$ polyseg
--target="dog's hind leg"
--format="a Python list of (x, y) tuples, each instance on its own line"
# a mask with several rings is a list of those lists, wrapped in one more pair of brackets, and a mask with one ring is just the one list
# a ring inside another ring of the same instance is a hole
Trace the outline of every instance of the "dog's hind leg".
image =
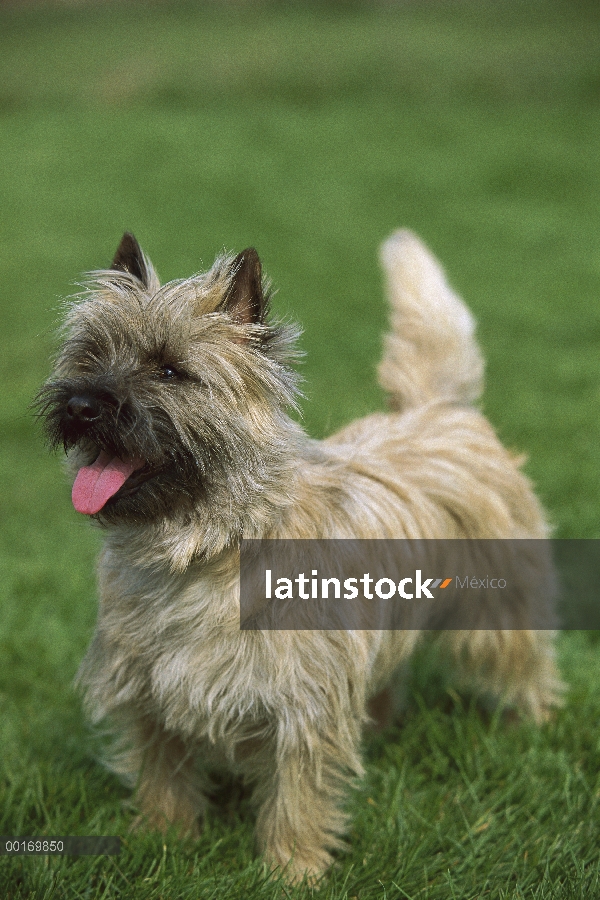
[(554, 707), (559, 706), (565, 687), (560, 678), (555, 660), (554, 633), (547, 631), (519, 630), (486, 630), (468, 631), (443, 631), (439, 638), (441, 645), (449, 649), (457, 667), (460, 682), (473, 687), (479, 692), (534, 719), (538, 723), (548, 719)]

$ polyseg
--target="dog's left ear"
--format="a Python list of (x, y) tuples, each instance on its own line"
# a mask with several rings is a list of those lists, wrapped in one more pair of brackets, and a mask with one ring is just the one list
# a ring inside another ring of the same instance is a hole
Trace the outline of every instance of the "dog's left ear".
[(262, 270), (257, 251), (253, 248), (247, 248), (235, 258), (231, 268), (232, 278), (223, 308), (236, 320), (242, 324), (256, 324), (262, 322), (264, 317), (266, 304), (262, 284)]
[(125, 232), (118, 247), (111, 265), (111, 269), (117, 271), (126, 272), (137, 278), (146, 289), (150, 288), (151, 278), (147, 263), (142, 250), (134, 235), (128, 232)]

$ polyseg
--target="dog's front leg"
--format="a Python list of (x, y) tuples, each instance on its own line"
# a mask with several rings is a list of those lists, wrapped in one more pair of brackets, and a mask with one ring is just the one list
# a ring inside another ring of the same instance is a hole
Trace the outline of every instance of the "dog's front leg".
[(132, 828), (145, 828), (164, 832), (173, 824), (181, 834), (198, 835), (198, 818), (204, 810), (205, 802), (200, 790), (192, 752), (177, 735), (166, 732), (160, 724), (145, 719), (129, 732), (131, 748), (121, 757), (122, 771), (128, 763), (132, 775), (137, 778), (135, 801), (140, 813), (133, 823)]
[(340, 837), (346, 823), (346, 817), (341, 807), (350, 770), (360, 770), (355, 746), (344, 746), (348, 739), (334, 743), (314, 734), (300, 746), (279, 753), (258, 780), (257, 793), (260, 806), (257, 821), (257, 837), (259, 846), (271, 870), (280, 869), (288, 882), (300, 882), (305, 875), (314, 882), (333, 862), (329, 850), (344, 848), (344, 844)]

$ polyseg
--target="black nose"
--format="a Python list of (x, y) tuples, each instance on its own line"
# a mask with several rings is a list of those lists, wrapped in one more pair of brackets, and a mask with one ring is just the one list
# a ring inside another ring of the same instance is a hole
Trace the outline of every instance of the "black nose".
[(72, 397), (68, 402), (66, 409), (69, 418), (84, 423), (89, 423), (99, 418), (101, 412), (101, 408), (99, 403), (93, 396), (83, 394)]

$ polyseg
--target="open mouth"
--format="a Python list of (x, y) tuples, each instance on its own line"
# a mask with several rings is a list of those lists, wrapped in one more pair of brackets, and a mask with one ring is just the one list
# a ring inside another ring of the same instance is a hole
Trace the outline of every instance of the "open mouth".
[(78, 512), (89, 515), (93, 515), (99, 512), (106, 504), (123, 486), (134, 473), (142, 468), (145, 464), (144, 459), (134, 458), (128, 458), (122, 459), (102, 449), (95, 462), (90, 465), (81, 467), (76, 476), (72, 491), (72, 501), (75, 508)]

